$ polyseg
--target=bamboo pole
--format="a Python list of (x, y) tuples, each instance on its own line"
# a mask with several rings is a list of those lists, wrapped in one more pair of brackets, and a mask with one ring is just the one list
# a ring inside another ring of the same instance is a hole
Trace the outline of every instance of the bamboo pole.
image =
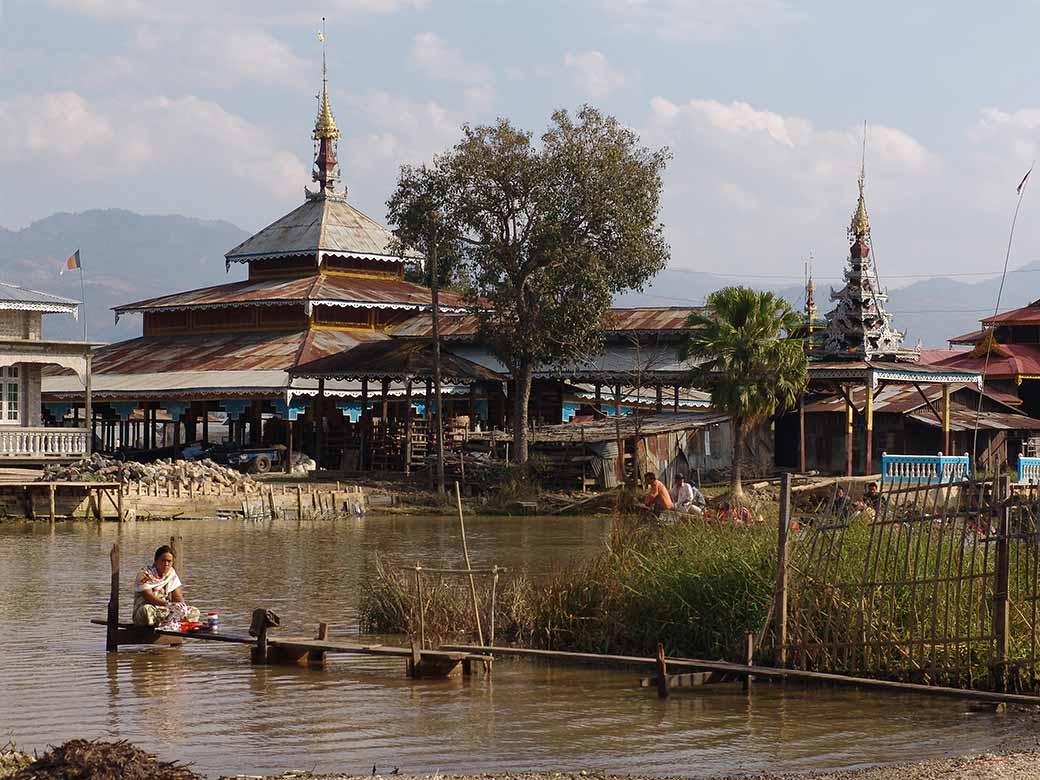
[(422, 569), (421, 565), (417, 562), (414, 569), (415, 575), (416, 591), (418, 606), (418, 614), (420, 649), (425, 649), (425, 610), (424, 597), (421, 573)]
[(462, 544), (470, 588), (479, 642), (483, 647), (484, 643), (483, 634), (479, 611), (475, 586), (475, 582), (469, 556), (465, 532), (465, 528), (459, 483), (456, 480), (455, 487), (456, 499), (459, 519)]
[(788, 570), (787, 560), (788, 556), (788, 533), (790, 525), (791, 507), (791, 475), (787, 473), (782, 475), (778, 529), (778, 562), (774, 609), (776, 632), (776, 662), (779, 667), (786, 667), (787, 657)]

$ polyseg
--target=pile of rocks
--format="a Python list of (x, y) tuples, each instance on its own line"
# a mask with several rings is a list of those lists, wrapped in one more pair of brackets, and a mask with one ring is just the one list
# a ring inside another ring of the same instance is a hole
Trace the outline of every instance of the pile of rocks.
[(95, 453), (88, 458), (69, 464), (57, 464), (46, 467), (39, 481), (104, 481), (164, 486), (168, 485), (186, 488), (192, 485), (198, 488), (204, 485), (238, 486), (255, 482), (250, 476), (207, 459), (194, 461), (164, 459), (149, 463), (118, 461)]

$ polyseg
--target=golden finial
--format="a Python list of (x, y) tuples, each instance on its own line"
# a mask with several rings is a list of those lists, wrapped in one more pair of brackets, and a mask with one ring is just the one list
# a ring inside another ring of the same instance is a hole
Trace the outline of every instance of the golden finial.
[(317, 34), (323, 48), (323, 83), (319, 109), (313, 135), (313, 140), (327, 139), (334, 140), (339, 138), (340, 134), (333, 116), (329, 102), (324, 27), (325, 20), (323, 16), (323, 29)]
[(857, 207), (853, 215), (849, 230), (849, 237), (852, 241), (869, 237), (870, 227), (865, 205), (864, 188), (865, 176), (866, 123), (864, 121), (863, 155), (861, 161), (861, 169), (858, 181), (858, 187), (859, 193)]

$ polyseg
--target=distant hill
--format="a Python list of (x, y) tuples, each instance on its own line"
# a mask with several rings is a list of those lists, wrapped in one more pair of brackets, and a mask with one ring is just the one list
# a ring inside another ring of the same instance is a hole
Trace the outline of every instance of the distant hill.
[[(974, 283), (937, 277), (918, 281), (906, 286), (889, 290), (888, 310), (892, 312), (895, 327), (907, 331), (906, 344), (913, 347), (919, 338), (925, 347), (946, 348), (948, 339), (977, 329), (981, 318), (992, 314), (1000, 283), (1000, 278), (990, 278)], [(727, 285), (749, 284), (748, 280), (731, 279), (719, 274), (664, 270), (644, 292), (629, 293), (619, 297), (615, 304), (625, 306), (671, 306), (700, 305), (711, 291)], [(1014, 309), (1040, 298), (1040, 262), (1032, 262), (1008, 274), (1000, 305), (1001, 310)], [(804, 304), (804, 291), (801, 285), (773, 287), (750, 283), (759, 289), (771, 289), (780, 294), (800, 310)], [(829, 294), (831, 285), (837, 287), (839, 282), (817, 283), (816, 302), (821, 316), (831, 308)]]
[[(144, 216), (125, 210), (111, 209), (55, 214), (16, 231), (0, 229), (0, 280), (78, 300), (82, 298), (78, 271), (59, 275), (63, 261), (78, 248), (81, 252), (89, 339), (101, 341), (118, 341), (141, 335), (140, 316), (129, 315), (115, 327), (111, 307), (122, 303), (244, 278), (243, 269), (234, 267), (226, 274), (223, 255), (249, 235), (231, 223), (175, 216)], [(82, 339), (82, 323), (61, 315), (45, 316), (45, 337)]]
[[(133, 338), (141, 333), (140, 317), (130, 314), (115, 327), (111, 307), (122, 303), (242, 279), (245, 270), (234, 267), (226, 274), (223, 255), (249, 235), (231, 223), (176, 216), (143, 216), (130, 211), (113, 209), (55, 214), (16, 231), (0, 229), (0, 280), (77, 299), (82, 298), (78, 273), (58, 274), (63, 262), (77, 248), (81, 250), (86, 293), (89, 336), (92, 340), (115, 341)], [(889, 305), (897, 327), (908, 331), (907, 344), (912, 347), (919, 338), (926, 347), (944, 347), (948, 338), (977, 329), (979, 319), (993, 310), (1000, 279), (971, 282), (931, 277), (891, 291)], [(644, 292), (621, 295), (616, 304), (628, 306), (700, 305), (710, 292), (726, 285), (742, 283), (723, 274), (664, 270)], [(1040, 261), (1009, 274), (1000, 309), (1016, 308), (1040, 297)], [(58, 314), (45, 317), (45, 334), (50, 338), (82, 338), (82, 325)], [(801, 284), (771, 288), (800, 309), (805, 299)], [(821, 314), (830, 308), (829, 282), (817, 285), (817, 305)]]

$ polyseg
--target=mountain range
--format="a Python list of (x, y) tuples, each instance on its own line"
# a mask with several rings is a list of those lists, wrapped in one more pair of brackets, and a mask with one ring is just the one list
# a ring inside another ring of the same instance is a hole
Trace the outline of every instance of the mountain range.
[[(17, 231), (0, 228), (0, 280), (84, 301), (89, 339), (108, 342), (129, 339), (141, 334), (140, 319), (131, 314), (115, 325), (110, 307), (128, 302), (243, 279), (245, 270), (236, 266), (226, 273), (223, 255), (249, 235), (229, 222), (191, 218), (175, 215), (147, 216), (119, 209), (54, 214)], [(906, 342), (911, 347), (919, 340), (926, 347), (943, 348), (948, 338), (977, 329), (979, 319), (993, 312), (1001, 279), (990, 277), (975, 282), (935, 276), (890, 290), (888, 306), (897, 328), (907, 331)], [(644, 290), (619, 296), (617, 306), (669, 306), (700, 305), (709, 293), (721, 287), (748, 282), (720, 273), (667, 269)], [(1010, 272), (1000, 301), (1000, 310), (1014, 309), (1040, 297), (1040, 262), (1034, 262)], [(82, 339), (84, 324), (55, 314), (44, 319), (47, 338)], [(801, 311), (805, 294), (802, 284), (778, 286), (750, 284), (779, 293)], [(77, 271), (58, 275), (66, 258), (79, 248), (81, 253), (83, 288)], [(815, 295), (820, 316), (830, 308), (828, 284), (818, 283)], [(838, 277), (842, 268), (828, 269), (827, 277)]]

